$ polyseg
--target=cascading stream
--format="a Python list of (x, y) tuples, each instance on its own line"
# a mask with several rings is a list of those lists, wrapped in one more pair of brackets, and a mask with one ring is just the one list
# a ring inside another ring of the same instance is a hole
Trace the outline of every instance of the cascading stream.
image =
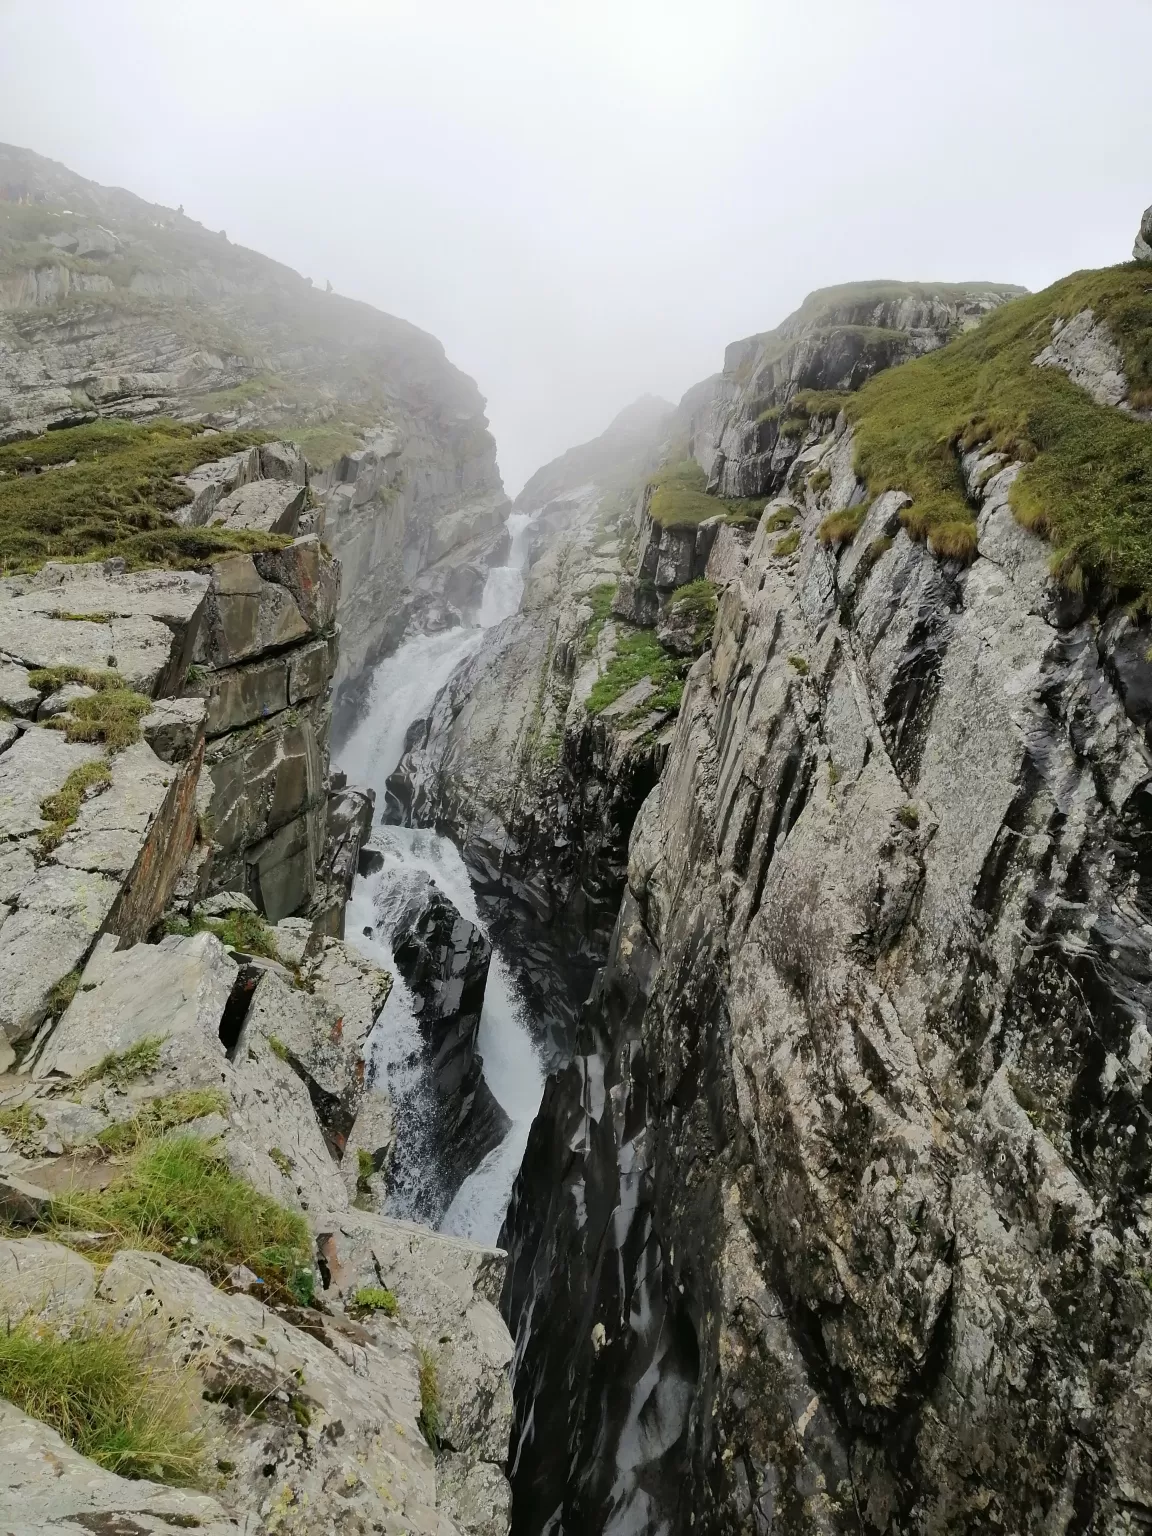
[[(415, 878), (428, 873), (465, 919), (483, 927), (464, 861), (452, 841), (429, 830), (380, 827), (369, 844), (383, 859), (382, 868), (356, 880), (347, 912), (347, 940), (394, 975), (393, 989), (370, 1043), (372, 1071), (388, 1083), (395, 1109), (403, 1163), (387, 1204), (389, 1214), (411, 1218), (438, 1199), (440, 1180), (429, 1112), (432, 1089), (411, 994), (395, 967), (386, 935)], [(351, 781), (373, 787), (382, 806), (387, 778), (400, 762), (409, 725), (425, 714), (454, 671), (479, 645), (485, 631), (517, 611), (523, 591), (524, 537), (530, 518), (513, 512), (507, 524), (511, 539), (508, 565), (489, 571), (476, 627), (462, 627), (413, 638), (376, 668), (363, 718), (338, 755)], [(441, 1229), (479, 1241), (495, 1242), (543, 1089), (544, 1072), (523, 1015), (524, 1006), (505, 960), (494, 948), (478, 1038), (487, 1084), (512, 1122), (508, 1134), (457, 1191), (440, 1222)]]

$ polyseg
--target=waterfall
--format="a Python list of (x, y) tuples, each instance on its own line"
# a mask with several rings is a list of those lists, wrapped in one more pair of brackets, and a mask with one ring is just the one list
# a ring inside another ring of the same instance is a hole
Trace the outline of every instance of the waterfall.
[[(389, 1085), (396, 1113), (398, 1134), (397, 1175), (386, 1204), (388, 1214), (409, 1218), (418, 1215), (417, 1202), (438, 1194), (437, 1150), (431, 1139), (429, 1105), (431, 1090), (411, 993), (395, 969), (388, 940), (389, 925), (415, 875), (427, 872), (465, 918), (484, 928), (461, 853), (451, 841), (429, 830), (379, 827), (368, 845), (383, 857), (382, 868), (356, 880), (347, 912), (347, 940), (394, 975), (393, 990), (369, 1043), (371, 1072)], [(375, 669), (363, 718), (337, 756), (350, 781), (373, 787), (382, 806), (386, 781), (400, 760), (410, 723), (424, 716), (456, 668), (479, 647), (484, 632), (517, 611), (521, 599), (528, 515), (511, 513), (507, 525), (511, 540), (508, 565), (489, 570), (477, 624), (412, 638)], [(513, 1123), (507, 1136), (461, 1186), (442, 1218), (440, 1229), (483, 1242), (495, 1242), (543, 1089), (545, 1075), (524, 1015), (524, 1005), (506, 961), (494, 947), (478, 1039), (487, 1084)]]

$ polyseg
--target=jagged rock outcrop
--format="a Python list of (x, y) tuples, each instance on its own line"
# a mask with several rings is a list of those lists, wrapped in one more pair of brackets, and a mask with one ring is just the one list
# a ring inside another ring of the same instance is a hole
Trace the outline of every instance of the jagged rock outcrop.
[(504, 1138), (511, 1124), (483, 1078), (483, 1060), (476, 1047), (492, 952), (491, 945), (481, 929), (463, 917), (427, 875), (412, 882), (391, 921), (389, 935), (394, 963), (413, 996), (416, 1021), (427, 1055), (438, 1125), (430, 1132), (437, 1151), (437, 1187), (426, 1194), (436, 1205), (425, 1214), (436, 1220), (467, 1176)]
[(1152, 207), (1144, 213), (1137, 236), (1133, 252), (1133, 259), (1140, 261), (1152, 261)]
[(865, 500), (844, 423), (830, 436), (808, 433), (788, 492), (797, 540), (780, 539), (779, 504), (767, 508), (746, 558), (732, 565), (710, 650), (693, 666), (663, 777), (639, 814), (611, 956), (588, 1007), (575, 1060), (549, 1082), (502, 1238), (512, 1253), (503, 1305), (517, 1338), (514, 1484), (518, 1531), (623, 1529), (820, 1531), (1121, 1530), (1150, 1518), (1149, 1326), (1145, 1044), (1152, 917), (1145, 894), (1147, 636), (1120, 612), (1102, 626), (1049, 575), (1050, 547), (1017, 522), (1007, 500), (1020, 466), (978, 447), (962, 463), (979, 539), (974, 564), (936, 558), (901, 527), (902, 494), (879, 496), (843, 552), (818, 537), (826, 516)]
[(956, 334), (979, 323), (983, 316), (1023, 290), (1011, 285), (966, 284), (934, 285), (877, 282), (845, 285), (815, 292), (775, 330), (731, 343), (725, 351), (724, 370), (714, 389), (711, 426), (695, 456), (709, 477), (709, 487), (721, 496), (750, 497), (776, 494), (798, 449), (797, 418), (790, 422), (784, 407), (803, 391), (854, 390), (879, 371), (937, 349)]
[[(415, 616), (445, 602), (466, 610), (474, 572), (499, 562), (506, 506), (482, 399), (474, 383), (448, 363), (439, 341), (401, 320), (313, 286), (310, 280), (205, 228), (180, 212), (147, 203), (125, 191), (100, 187), (27, 150), (0, 145), (0, 442), (93, 418), (202, 420), (214, 427), (254, 426), (294, 438), (325, 472), (308, 477), (326, 507), (326, 538), (345, 568), (342, 652), (336, 684), (344, 710), (353, 710), (366, 673)], [(211, 476), (192, 477), (198, 517), (210, 504), (222, 524), (268, 525), (310, 514), (297, 505), (305, 483), (302, 462), (284, 454), (255, 504), (242, 471), (225, 486)]]

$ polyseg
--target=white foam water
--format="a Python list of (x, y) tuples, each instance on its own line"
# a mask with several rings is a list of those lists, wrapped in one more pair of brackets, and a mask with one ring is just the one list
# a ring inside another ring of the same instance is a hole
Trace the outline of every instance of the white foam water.
[[(436, 1205), (439, 1180), (435, 1147), (428, 1133), (430, 1085), (411, 993), (395, 969), (387, 936), (417, 874), (428, 873), (465, 918), (483, 927), (463, 858), (450, 840), (426, 829), (379, 827), (368, 843), (384, 860), (381, 868), (355, 882), (347, 913), (347, 940), (394, 975), (394, 987), (369, 1044), (371, 1070), (389, 1084), (404, 1150), (404, 1175), (387, 1202), (390, 1215), (413, 1217), (425, 1205)], [(477, 649), (485, 631), (516, 611), (521, 600), (527, 515), (513, 513), (507, 521), (511, 540), (509, 564), (489, 571), (477, 625), (414, 637), (376, 668), (363, 717), (338, 757), (351, 782), (373, 787), (382, 806), (387, 778), (399, 763), (410, 724), (425, 715), (457, 666)], [(523, 1001), (505, 960), (494, 949), (478, 1036), (487, 1084), (511, 1121), (511, 1130), (459, 1189), (440, 1222), (442, 1230), (483, 1242), (496, 1241), (543, 1089), (544, 1072), (526, 1021)]]

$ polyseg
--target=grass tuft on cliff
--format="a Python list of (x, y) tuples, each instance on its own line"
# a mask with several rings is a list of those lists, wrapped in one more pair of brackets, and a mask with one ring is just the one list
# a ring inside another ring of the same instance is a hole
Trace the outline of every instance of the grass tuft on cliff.
[(168, 517), (192, 498), (173, 478), (265, 439), (266, 433), (207, 433), (202, 427), (161, 420), (144, 425), (103, 420), (0, 446), (0, 574), (33, 572), (49, 560), (86, 561), (122, 556), (130, 569), (152, 567), (191, 569), (223, 553), (281, 547), (291, 541), (284, 537), (239, 530), (179, 527)]
[(669, 609), (677, 617), (683, 617), (695, 624), (694, 641), (701, 648), (712, 637), (717, 611), (717, 589), (714, 583), (706, 579), (700, 579), (676, 589), (669, 601)]
[(628, 630), (621, 633), (614, 658), (592, 688), (586, 706), (589, 713), (595, 717), (646, 676), (650, 678), (656, 690), (641, 708), (644, 713), (656, 710), (678, 710), (681, 700), (688, 661), (665, 650), (652, 630)]
[(275, 960), (279, 959), (274, 933), (267, 923), (256, 913), (238, 909), (218, 919), (210, 919), (195, 913), (190, 919), (172, 918), (165, 923), (166, 932), (187, 936), (206, 931), (215, 934), (227, 948), (249, 955), (256, 955)]
[(66, 1243), (71, 1232), (107, 1234), (99, 1248), (86, 1247), (85, 1253), (111, 1253), (127, 1247), (158, 1251), (177, 1261), (202, 1268), (217, 1283), (236, 1265), (244, 1264), (263, 1280), (262, 1299), (301, 1301), (312, 1289), (311, 1248), (307, 1224), (301, 1214), (285, 1209), (232, 1173), (220, 1152), (198, 1138), (185, 1134), (140, 1142), (117, 1177), (102, 1192), (68, 1191), (53, 1202), (47, 1226), (51, 1235)]
[(1032, 361), (1051, 343), (1054, 320), (1069, 319), (1089, 307), (1106, 324), (1123, 357), (1133, 407), (1152, 410), (1152, 272), (1145, 263), (1074, 274), (1041, 293), (1015, 299), (943, 349), (875, 377), (845, 403), (856, 430), (857, 469), (873, 494), (903, 488), (914, 500), (901, 516), (910, 534), (948, 557), (969, 558), (975, 542), (974, 516), (960, 472), (960, 454), (981, 444), (1026, 463), (1010, 494), (1014, 514), (1027, 527), (1046, 534), (1054, 545), (1053, 570), (1073, 582), (1086, 570), (1121, 593), (1152, 603), (1152, 425), (1115, 408), (1098, 405), (1058, 367), (1035, 368)]
[(724, 499), (706, 495), (707, 476), (696, 460), (686, 459), (663, 466), (649, 477), (648, 483), (652, 490), (648, 511), (654, 522), (663, 527), (689, 527), (718, 516), (734, 524), (750, 525), (754, 523), (767, 503), (767, 498)]
[(131, 1478), (149, 1478), (182, 1485), (200, 1480), (206, 1443), (196, 1421), (195, 1394), (189, 1375), (174, 1370), (142, 1329), (120, 1331), (88, 1325), (63, 1337), (27, 1319), (0, 1335), (0, 1394), (32, 1417), (50, 1426), (77, 1450), (107, 1470)]

